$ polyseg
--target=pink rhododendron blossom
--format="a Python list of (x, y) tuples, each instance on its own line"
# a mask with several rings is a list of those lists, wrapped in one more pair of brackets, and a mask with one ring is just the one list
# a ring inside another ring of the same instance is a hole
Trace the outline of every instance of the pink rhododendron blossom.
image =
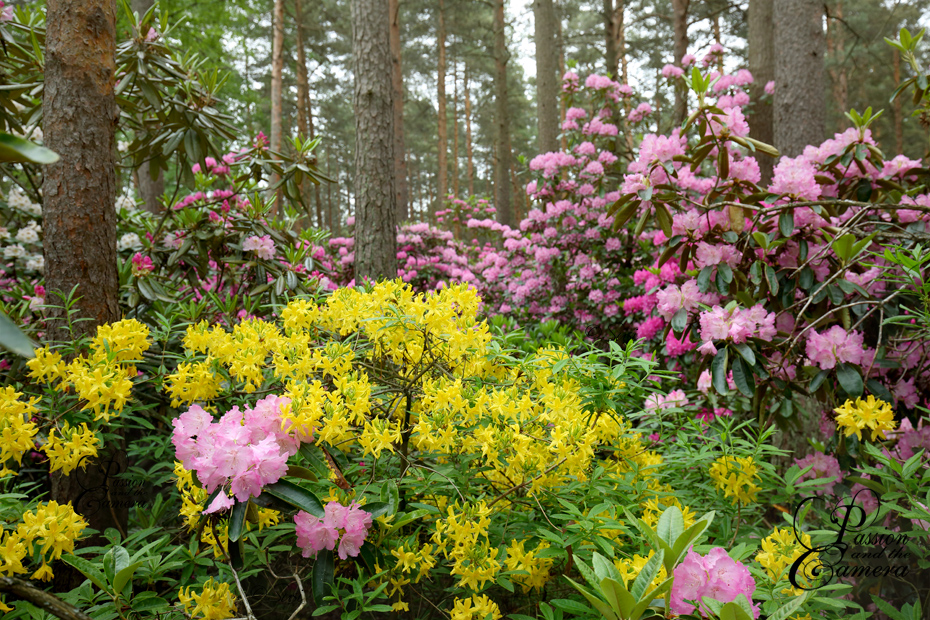
[(805, 157), (791, 158), (783, 157), (775, 168), (772, 183), (769, 188), (770, 193), (789, 195), (802, 200), (817, 200), (821, 194), (821, 188), (815, 179), (816, 169)]
[(774, 81), (769, 81), (765, 84), (764, 88), (764, 92), (768, 95), (774, 95), (775, 85)]
[[(700, 610), (705, 617), (714, 617), (701, 601), (705, 596), (724, 603), (734, 601), (741, 593), (751, 602), (755, 587), (755, 583), (748, 569), (742, 564), (732, 559), (722, 547), (715, 547), (705, 556), (701, 556), (690, 549), (683, 562), (675, 568), (670, 600), (671, 611), (678, 615), (690, 614), (695, 611), (695, 606), (687, 601), (696, 601), (701, 605)], [(752, 606), (754, 618), (758, 618), (761, 610), (760, 605), (756, 604)]]
[(684, 70), (681, 68), (670, 64), (666, 64), (662, 69), (662, 76), (667, 79), (676, 78), (680, 77), (684, 74)]
[(302, 550), (302, 556), (308, 558), (325, 549), (334, 550), (338, 541), (338, 554), (341, 559), (358, 556), (361, 547), (372, 524), (372, 516), (355, 502), (345, 506), (336, 501), (331, 501), (324, 507), (324, 518), (315, 517), (303, 511), (298, 512), (295, 518), (298, 545)]
[(258, 257), (267, 260), (273, 259), (275, 255), (275, 247), (274, 242), (268, 234), (260, 237), (254, 235), (247, 238), (243, 245), (243, 251), (254, 251)]
[(842, 481), (844, 474), (840, 468), (839, 463), (835, 457), (820, 452), (816, 452), (801, 459), (795, 459), (795, 464), (803, 470), (808, 466), (812, 467), (810, 471), (802, 475), (798, 478), (798, 482), (809, 480), (824, 478), (829, 478), (830, 480), (812, 488), (817, 495), (832, 495), (834, 486)]
[(863, 335), (858, 332), (847, 333), (841, 326), (833, 326), (821, 334), (812, 330), (807, 340), (806, 353), (812, 363), (825, 370), (833, 369), (839, 363), (859, 364), (863, 356)]

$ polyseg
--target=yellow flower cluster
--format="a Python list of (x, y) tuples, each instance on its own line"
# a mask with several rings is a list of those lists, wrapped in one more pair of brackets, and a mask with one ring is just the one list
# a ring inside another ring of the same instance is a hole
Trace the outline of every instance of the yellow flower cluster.
[(97, 456), (98, 436), (83, 423), (77, 428), (72, 428), (65, 422), (60, 437), (55, 435), (56, 429), (51, 429), (46, 443), (42, 448), (50, 460), (50, 473), (61, 469), (64, 475), (68, 475), (79, 466), (84, 470), (88, 458)]
[(666, 508), (674, 505), (682, 511), (685, 530), (689, 528), (695, 523), (696, 515), (689, 507), (683, 506), (677, 498), (670, 494), (674, 491), (667, 485), (661, 489), (663, 495), (650, 498), (640, 505), (643, 511), (641, 519), (652, 528), (656, 529), (659, 518)]
[(716, 460), (710, 469), (709, 473), (717, 488), (723, 491), (726, 497), (732, 497), (734, 502), (747, 503), (755, 501), (756, 495), (761, 489), (755, 482), (758, 477), (758, 469), (752, 457), (722, 456)]
[(490, 616), (491, 620), (499, 620), (502, 616), (498, 605), (492, 601), (485, 595), (480, 595), (464, 599), (456, 598), (454, 601), (454, 605), (451, 615), (451, 620), (485, 620)]
[[(620, 558), (614, 561), (614, 565), (618, 570), (625, 587), (629, 588), (636, 579), (649, 560), (655, 554), (654, 550), (650, 550), (649, 554), (645, 557), (635, 553), (631, 558)], [(668, 578), (667, 571), (663, 564), (659, 570), (650, 587), (656, 587)]]
[(506, 568), (510, 571), (526, 571), (528, 575), (516, 574), (512, 576), (513, 581), (521, 585), (524, 592), (534, 589), (541, 590), (551, 577), (549, 571), (554, 562), (552, 558), (538, 557), (538, 553), (549, 548), (549, 544), (545, 542), (539, 543), (536, 548), (530, 551), (524, 551), (525, 540), (518, 541), (513, 539), (507, 550)]
[[(773, 584), (787, 578), (787, 571), (795, 561), (812, 547), (812, 541), (808, 534), (802, 532), (800, 542), (791, 530), (776, 528), (773, 533), (764, 539), (761, 544), (761, 550), (756, 556), (756, 560), (766, 571)], [(808, 556), (804, 565), (812, 568), (818, 565), (818, 554), (814, 553)], [(811, 573), (802, 566), (797, 574), (799, 579), (808, 585), (805, 576)], [(781, 592), (796, 595), (802, 594), (803, 590), (796, 588), (787, 588)]]
[(57, 390), (67, 392), (72, 386), (85, 403), (81, 410), (93, 411), (94, 419), (108, 422), (112, 416), (121, 412), (130, 396), (133, 378), (138, 374), (135, 365), (127, 362), (138, 360), (149, 347), (149, 329), (134, 318), (105, 325), (98, 326), (96, 335), (91, 344), (89, 354), (76, 357), (70, 364), (65, 364), (58, 353), (53, 352), (46, 347), (36, 351), (36, 357), (27, 363), (32, 378), (51, 384), (58, 380)]
[(894, 420), (893, 408), (888, 403), (869, 395), (866, 401), (858, 397), (855, 402), (848, 400), (840, 407), (833, 410), (837, 413), (836, 421), (839, 428), (845, 429), (845, 436), (848, 437), (854, 434), (861, 442), (863, 429), (871, 430), (871, 438), (872, 442), (878, 437), (886, 440), (886, 432), (895, 429), (897, 424)]
[(451, 574), (460, 576), (457, 587), (466, 587), (478, 592), (489, 580), (493, 582), (502, 565), (497, 561), (498, 549), (491, 545), (488, 538), (491, 510), (483, 500), (475, 504), (466, 504), (461, 506), (457, 503), (447, 508), (447, 516), (436, 523), (432, 540), (437, 546), (437, 551), (453, 563)]
[(11, 575), (29, 572), (22, 563), (25, 558), (32, 557), (37, 551), (42, 557), (42, 566), (31, 575), (31, 579), (49, 580), (54, 576), (48, 562), (60, 559), (63, 552), (73, 552), (75, 542), (87, 526), (82, 517), (74, 512), (70, 503), (61, 505), (54, 501), (39, 505), (35, 510), (23, 514), (22, 521), (15, 531), (5, 531), (0, 534), (0, 574)]
[(201, 593), (192, 592), (190, 587), (180, 589), (178, 593), (179, 600), (184, 606), (186, 613), (193, 618), (202, 618), (206, 620), (223, 620), (234, 616), (236, 608), (236, 598), (227, 583), (217, 583), (211, 578), (204, 583)]
[[(34, 448), (34, 437), (38, 430), (32, 418), (38, 411), (35, 405), (38, 399), (32, 397), (27, 403), (23, 399), (23, 394), (14, 390), (10, 385), (0, 389), (0, 464), (5, 464), (9, 459), (14, 459), (21, 465), (23, 453)], [(0, 472), (0, 478), (16, 473), (4, 465)]]

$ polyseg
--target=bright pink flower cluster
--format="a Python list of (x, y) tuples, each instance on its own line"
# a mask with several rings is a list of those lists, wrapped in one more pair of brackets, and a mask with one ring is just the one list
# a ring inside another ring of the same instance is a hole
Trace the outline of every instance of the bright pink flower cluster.
[(132, 259), (132, 274), (137, 277), (145, 277), (151, 274), (154, 270), (154, 264), (150, 256), (144, 256), (140, 253), (136, 253)]
[[(723, 547), (715, 547), (705, 556), (701, 556), (690, 548), (684, 561), (675, 568), (670, 600), (670, 607), (672, 612), (679, 615), (690, 614), (695, 611), (695, 606), (688, 601), (699, 602), (701, 614), (707, 617), (713, 616), (702, 602), (702, 597), (708, 597), (724, 603), (732, 602), (742, 593), (750, 602), (755, 589), (755, 583), (748, 568), (731, 558)], [(758, 619), (761, 609), (759, 604), (753, 605), (754, 617)]]
[(237, 406), (228, 411), (218, 422), (214, 422), (211, 414), (198, 405), (194, 405), (172, 422), (173, 428), (172, 440), (178, 458), (186, 469), (194, 471), (206, 491), (211, 493), (218, 488), (222, 489), (204, 513), (210, 513), (226, 509), (233, 505), (233, 501), (226, 493), (227, 488), (238, 501), (243, 502), (260, 494), (263, 486), (277, 482), (287, 471), (287, 459), (298, 451), (300, 443), (311, 439), (310, 431), (297, 430), (293, 435), (289, 431), (290, 423), (282, 424), (282, 409), (290, 404), (289, 399), (272, 395), (257, 402), (253, 408), (242, 411)]
[(302, 550), (302, 556), (308, 558), (325, 549), (334, 550), (338, 541), (338, 554), (341, 559), (358, 556), (373, 521), (371, 514), (362, 509), (357, 503), (353, 502), (347, 507), (336, 501), (331, 501), (324, 507), (324, 515), (322, 519), (301, 511), (295, 516), (296, 529), (298, 545)]

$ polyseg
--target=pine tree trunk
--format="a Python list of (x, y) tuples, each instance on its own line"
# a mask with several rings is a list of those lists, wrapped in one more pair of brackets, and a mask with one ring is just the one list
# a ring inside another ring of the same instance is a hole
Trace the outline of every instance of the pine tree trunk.
[(497, 155), (495, 181), (495, 196), (498, 221), (502, 224), (512, 227), (514, 226), (509, 175), (511, 155), (508, 96), (507, 71), (508, 53), (506, 42), (504, 0), (495, 0), (494, 26), (495, 34), (495, 46), (494, 50), (495, 70), (494, 80), (495, 84), (497, 133)]
[(556, 27), (556, 14), (552, 0), (534, 0), (536, 64), (538, 149), (542, 153), (557, 151), (559, 147), (558, 139), (559, 131), (559, 108), (558, 53)]
[[(43, 124), (45, 146), (59, 154), (59, 162), (46, 166), (43, 187), (44, 249), (47, 291), (66, 295), (76, 286), (75, 318), (89, 320), (74, 322), (70, 332), (61, 310), (50, 309), (48, 341), (69, 341), (95, 332), (97, 326), (119, 320), (117, 250), (115, 134), (119, 113), (114, 96), (116, 0), (48, 0)], [(92, 528), (102, 531), (109, 527), (125, 528), (128, 510), (124, 507), (104, 505), (105, 499), (89, 506), (82, 487), (106, 488), (108, 471), (97, 462), (69, 476), (53, 475), (51, 498), (61, 503), (71, 502)], [(89, 543), (101, 544), (103, 539), (96, 535)], [(62, 304), (53, 295), (48, 302)], [(78, 586), (84, 577), (76, 576)], [(125, 462), (125, 453), (118, 460)]]
[(466, 173), (469, 196), (475, 196), (474, 175), (474, 169), (471, 116), (471, 105), (469, 92), (468, 71), (468, 66), (466, 62), (464, 73), (464, 109), (466, 129), (465, 133), (467, 166)]
[(437, 30), (438, 64), (437, 76), (438, 126), (437, 161), (438, 170), (437, 179), (438, 183), (437, 200), (431, 211), (431, 221), (436, 211), (442, 209), (448, 193), (448, 167), (447, 154), (448, 150), (447, 129), (447, 116), (445, 87), (446, 75), (446, 46), (445, 15), (444, 0), (439, 0), (438, 7), (438, 26)]
[(453, 143), (452, 172), (452, 193), (456, 198), (460, 198), (459, 175), (459, 119), (458, 108), (459, 102), (457, 60), (453, 59), (453, 82), (454, 86), (453, 95), (453, 103), (452, 107), (453, 113)]
[[(687, 23), (690, 0), (672, 0), (673, 18), (673, 32), (674, 58), (676, 66), (681, 66), (683, 59), (687, 52), (688, 40)], [(687, 90), (682, 81), (677, 80), (675, 90), (675, 100), (674, 121), (676, 125), (682, 125), (687, 115)]]
[[(751, 137), (768, 144), (774, 144), (773, 107), (771, 103), (764, 103), (760, 100), (764, 94), (764, 86), (775, 79), (775, 56), (773, 22), (773, 0), (750, 0), (748, 15), (748, 55), (749, 69), (755, 80), (750, 86), (750, 93), (753, 104), (748, 119)], [(775, 159), (758, 151), (755, 156), (759, 164), (762, 178), (761, 185), (766, 186), (771, 182)]]
[(620, 60), (620, 75), (622, 84), (628, 84), (628, 61), (626, 51), (625, 31), (624, 0), (619, 0), (615, 10), (614, 24), (616, 29), (617, 48)]
[[(297, 121), (297, 132), (301, 140), (313, 140), (312, 121), (310, 115), (309, 90), (309, 83), (304, 46), (304, 37), (301, 0), (294, 0), (296, 35), (295, 45), (297, 54), (296, 73), (297, 99), (296, 103)], [(315, 194), (319, 198), (318, 188), (312, 183), (305, 180), (301, 188), (302, 199), (307, 200), (307, 190), (313, 185)], [(309, 205), (306, 205), (307, 225), (313, 225), (313, 215)], [(318, 226), (322, 227), (322, 221), (318, 214), (316, 220)]]
[(355, 80), (355, 92), (354, 101), (356, 124), (355, 168), (356, 172), (355, 239), (355, 279), (359, 283), (365, 278), (397, 278), (396, 253), (396, 206), (394, 158), (394, 122), (389, 0), (352, 0), (353, 48)]
[(823, 141), (825, 131), (824, 72), (823, 4), (817, 0), (774, 0), (773, 22), (775, 27), (774, 45), (776, 52), (775, 69), (774, 120), (775, 145), (783, 156), (794, 157), (801, 154), (805, 146), (811, 144), (818, 145)]
[[(562, 16), (559, 6), (555, 4), (555, 9), (557, 28), (558, 69), (558, 78), (557, 82), (560, 94), (559, 99), (559, 112), (560, 124), (566, 120), (566, 103), (565, 98), (561, 96), (561, 81), (566, 72), (562, 20)], [(560, 139), (560, 148), (563, 152), (567, 150), (567, 137), (563, 132)]]
[[(270, 150), (280, 153), (282, 142), (282, 80), (283, 76), (284, 0), (274, 0), (272, 48), (271, 99), (271, 113)], [(276, 194), (276, 199), (273, 213), (278, 214), (282, 209), (281, 203), (283, 196), (280, 190)], [(279, 177), (273, 174), (272, 179), (273, 184), (277, 182)]]
[(614, 33), (613, 17), (614, 15), (614, 0), (603, 0), (602, 17), (604, 21), (605, 55), (606, 73), (616, 78), (619, 61)]
[[(712, 18), (712, 26), (715, 42), (717, 44), (722, 46), (722, 42), (720, 24), (720, 18), (719, 13), (715, 13)], [(722, 76), (724, 72), (723, 54), (717, 54), (717, 70)]]
[(397, 222), (401, 223), (409, 218), (408, 207), (409, 199), (408, 176), (406, 157), (404, 122), (404, 87), (402, 67), (402, 48), (400, 34), (400, 21), (399, 0), (389, 0), (389, 6), (391, 25), (392, 77), (394, 125), (394, 162), (396, 190)]

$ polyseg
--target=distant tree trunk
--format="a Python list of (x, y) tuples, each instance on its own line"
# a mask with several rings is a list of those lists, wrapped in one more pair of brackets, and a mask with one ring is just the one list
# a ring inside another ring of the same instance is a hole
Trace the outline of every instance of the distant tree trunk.
[[(900, 96), (893, 101), (893, 116), (895, 143), (895, 153), (899, 154), (903, 153), (903, 123), (902, 102)], [(893, 76), (895, 85), (900, 84), (901, 78), (901, 70), (900, 55), (897, 49), (893, 49)]]
[(458, 108), (459, 102), (458, 79), (458, 68), (457, 59), (453, 59), (453, 82), (454, 86), (453, 95), (453, 143), (452, 172), (452, 194), (459, 199), (459, 121)]
[(394, 122), (389, 0), (352, 0), (353, 45), (355, 88), (354, 102), (356, 123), (355, 167), (356, 171), (355, 240), (355, 282), (360, 282), (365, 278), (397, 278), (396, 253), (396, 206), (394, 156)]
[[(296, 103), (297, 119), (297, 132), (302, 140), (312, 140), (314, 135), (309, 97), (309, 83), (304, 46), (304, 37), (301, 0), (294, 0), (295, 15), (297, 59), (296, 67), (297, 87), (297, 99)], [(306, 180), (301, 188), (301, 195), (306, 201), (307, 197), (307, 190), (312, 186), (317, 205), (316, 223), (319, 228), (323, 227), (320, 199), (319, 187)], [(309, 225), (313, 225), (312, 212), (307, 204), (306, 209)]]
[(431, 220), (437, 210), (442, 208), (448, 192), (448, 167), (447, 154), (448, 150), (447, 129), (447, 116), (445, 86), (446, 76), (446, 46), (445, 15), (444, 0), (438, 0), (438, 22), (437, 35), (438, 57), (437, 86), (438, 140), (437, 149), (438, 183), (437, 200), (431, 211)]
[[(687, 24), (690, 0), (672, 0), (673, 18), (673, 33), (674, 58), (676, 66), (681, 66), (683, 59), (687, 52), (688, 40)], [(675, 90), (675, 100), (674, 121), (676, 125), (682, 125), (687, 115), (687, 90), (682, 80), (677, 80)]]
[(605, 56), (606, 72), (615, 78), (618, 73), (619, 59), (616, 47), (616, 39), (614, 35), (614, 27), (613, 23), (614, 13), (614, 0), (603, 0), (603, 4), (602, 17), (604, 21), (605, 51)]
[[(67, 295), (76, 285), (75, 319), (89, 319), (75, 322), (70, 332), (62, 310), (50, 308), (47, 335), (49, 341), (70, 341), (95, 332), (97, 326), (119, 320), (117, 254), (116, 178), (115, 135), (119, 112), (115, 99), (115, 47), (116, 0), (48, 0), (43, 111), (44, 145), (59, 154), (59, 162), (44, 167), (43, 198), (44, 251), (47, 291)], [(97, 462), (68, 476), (52, 474), (50, 498), (61, 503), (72, 501), (76, 511), (83, 515), (91, 527), (102, 532), (110, 526), (125, 532), (128, 508), (102, 506), (99, 496), (95, 506), (82, 505), (83, 488), (106, 488), (108, 469), (100, 465), (101, 456)], [(125, 453), (113, 455), (125, 471)], [(90, 544), (105, 544), (100, 535), (92, 537)], [(50, 303), (61, 304), (61, 300), (50, 297)], [(75, 586), (85, 579), (78, 575)]]
[(399, 0), (389, 0), (389, 6), (391, 25), (392, 77), (393, 99), (394, 131), (394, 152), (395, 188), (397, 208), (397, 223), (405, 221), (409, 218), (408, 210), (409, 195), (404, 126), (404, 87), (402, 67), (402, 48), (400, 34), (400, 21)]
[(497, 156), (495, 182), (495, 196), (498, 221), (502, 224), (513, 227), (514, 225), (509, 177), (511, 154), (507, 75), (508, 52), (506, 42), (504, 0), (494, 0), (495, 11), (494, 16), (495, 44), (494, 49), (495, 71), (494, 80), (495, 84), (497, 133)]
[(824, 137), (825, 126), (824, 77), (824, 63), (823, 4), (818, 0), (774, 0), (773, 22), (775, 27), (774, 44), (776, 52), (775, 68), (774, 129), (775, 145), (783, 156), (794, 157), (802, 153), (804, 147), (810, 144), (819, 145)]
[(827, 27), (826, 38), (827, 53), (832, 60), (829, 70), (832, 84), (834, 103), (842, 112), (848, 111), (848, 76), (844, 62), (844, 41), (842, 19), (843, 21), (843, 8), (841, 0), (837, 0), (834, 8), (833, 19), (828, 19), (826, 23)]
[[(280, 152), (282, 143), (282, 96), (284, 17), (284, 0), (275, 0), (273, 18), (271, 92), (271, 114), (270, 147), (272, 151)], [(281, 204), (283, 196), (282, 192), (278, 190), (273, 213), (279, 213), (282, 208)], [(278, 181), (277, 175), (273, 175), (272, 180), (273, 184)]]
[[(566, 103), (565, 98), (561, 96), (561, 85), (562, 79), (566, 72), (562, 20), (561, 10), (559, 6), (555, 4), (555, 9), (557, 28), (558, 70), (558, 78), (557, 82), (560, 94), (559, 99), (559, 112), (560, 124), (566, 120)], [(563, 151), (567, 150), (567, 137), (563, 132), (560, 139), (560, 149)]]
[(539, 153), (558, 151), (559, 119), (558, 103), (559, 99), (558, 56), (556, 18), (553, 0), (534, 0), (536, 66), (538, 146)]
[[(140, 196), (144, 203), (143, 208), (148, 212), (157, 214), (162, 212), (162, 207), (160, 199), (164, 193), (164, 180), (163, 171), (159, 169), (156, 179), (152, 180), (150, 172), (150, 164), (147, 160), (141, 164), (136, 172), (136, 181)], [(154, 0), (132, 0), (131, 5), (132, 12), (138, 13), (140, 20), (154, 4)]]
[[(338, 180), (334, 183), (329, 183), (327, 186), (327, 229), (332, 233), (335, 229), (335, 222), (334, 217), (335, 207), (333, 201), (332, 191), (335, 184), (338, 188)], [(326, 173), (329, 178), (333, 178), (332, 173), (331, 152), (329, 147), (326, 148)]]
[[(715, 13), (712, 18), (712, 27), (714, 35), (715, 43), (722, 46), (722, 42), (720, 24), (720, 17), (719, 13)], [(717, 57), (717, 70), (722, 75), (724, 71), (723, 56), (724, 55), (720, 54)]]
[(471, 105), (469, 93), (468, 70), (468, 66), (466, 62), (464, 72), (464, 109), (466, 129), (465, 133), (467, 166), (466, 173), (469, 197), (475, 195), (474, 178), (474, 170), (471, 117)]
[[(750, 127), (750, 137), (774, 145), (773, 104), (761, 102), (765, 85), (775, 79), (775, 56), (773, 22), (773, 0), (750, 0), (748, 14), (748, 55), (749, 69), (755, 80), (750, 86), (751, 99), (754, 103), (748, 119)], [(759, 164), (762, 178), (761, 182), (765, 187), (771, 182), (774, 164), (774, 158), (758, 152), (754, 155)]]
[(624, 5), (625, 0), (618, 0), (614, 12), (614, 17), (613, 22), (615, 30), (615, 35), (617, 51), (620, 61), (620, 80), (622, 84), (628, 84), (628, 62), (626, 53), (625, 36)]

